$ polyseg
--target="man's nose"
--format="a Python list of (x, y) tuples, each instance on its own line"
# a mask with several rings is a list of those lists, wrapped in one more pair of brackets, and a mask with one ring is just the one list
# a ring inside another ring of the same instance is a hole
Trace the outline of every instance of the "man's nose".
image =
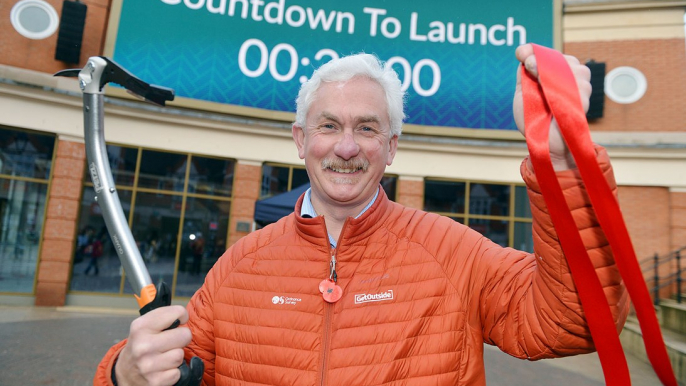
[(360, 148), (355, 139), (352, 133), (345, 132), (340, 139), (336, 144), (334, 148), (334, 154), (339, 157), (345, 160), (348, 160), (358, 155)]

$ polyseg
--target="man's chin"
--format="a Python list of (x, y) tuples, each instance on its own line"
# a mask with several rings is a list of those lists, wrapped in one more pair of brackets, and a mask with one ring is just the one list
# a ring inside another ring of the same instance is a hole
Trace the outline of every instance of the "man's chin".
[(364, 193), (364, 189), (357, 186), (358, 181), (339, 181), (337, 182), (333, 181), (329, 186), (324, 189), (324, 192), (331, 200), (343, 203), (359, 200)]
[(352, 178), (341, 177), (339, 178), (334, 178), (333, 181), (334, 185), (354, 185), (360, 180)]

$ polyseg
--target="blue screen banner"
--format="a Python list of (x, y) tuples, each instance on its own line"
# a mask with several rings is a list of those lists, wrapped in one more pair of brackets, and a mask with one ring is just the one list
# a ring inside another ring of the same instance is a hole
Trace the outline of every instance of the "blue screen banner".
[(432, 128), (488, 129), (515, 130), (511, 109), (517, 63), (513, 53), (518, 45), (531, 42), (550, 47), (555, 46), (555, 15), (559, 12), (559, 0), (414, 1), (350, 0), (344, 1), (322, 0), (115, 0), (106, 54), (144, 81), (175, 89), (180, 105), (192, 101), (193, 106), (225, 106), (220, 110), (247, 115), (269, 117), (271, 112), (293, 113), (299, 87), (317, 67), (333, 58), (359, 52), (372, 53), (393, 65), (408, 93), (406, 123), (423, 128), (430, 133)]

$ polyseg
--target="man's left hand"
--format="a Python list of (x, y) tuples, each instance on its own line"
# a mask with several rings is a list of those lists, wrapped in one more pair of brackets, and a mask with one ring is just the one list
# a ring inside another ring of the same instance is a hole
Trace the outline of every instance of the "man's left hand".
[[(556, 171), (570, 169), (576, 167), (574, 160), (560, 132), (557, 122), (553, 119), (550, 126), (549, 140), (550, 146), (550, 155), (553, 166)], [(584, 112), (588, 111), (589, 105), (589, 101), (592, 89), (590, 81), (590, 71), (588, 67), (580, 63), (578, 59), (572, 56), (564, 55), (565, 58), (576, 80), (578, 90)], [(519, 131), (526, 136), (526, 132), (524, 122), (524, 114), (521, 81), (521, 74), (518, 67), (516, 88), (514, 96), (513, 107), (514, 118)], [(530, 43), (517, 47), (515, 54), (520, 63), (523, 64), (527, 71), (538, 79), (538, 75), (536, 59), (534, 55), (533, 47)]]

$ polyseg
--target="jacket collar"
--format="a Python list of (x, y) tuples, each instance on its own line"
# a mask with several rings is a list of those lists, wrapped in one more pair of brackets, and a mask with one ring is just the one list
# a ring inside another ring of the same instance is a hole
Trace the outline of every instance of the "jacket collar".
[[(391, 207), (391, 203), (382, 187), (377, 198), (373, 205), (364, 213), (359, 218), (348, 217), (338, 241), (338, 245), (337, 249), (341, 252), (351, 246), (362, 244), (366, 244), (368, 239), (376, 230), (380, 228), (385, 219), (389, 214)], [(304, 192), (298, 200), (293, 214), (295, 221), (296, 230), (301, 237), (309, 242), (329, 249), (329, 242), (323, 215), (312, 218), (303, 218), (300, 214), (304, 196)]]

